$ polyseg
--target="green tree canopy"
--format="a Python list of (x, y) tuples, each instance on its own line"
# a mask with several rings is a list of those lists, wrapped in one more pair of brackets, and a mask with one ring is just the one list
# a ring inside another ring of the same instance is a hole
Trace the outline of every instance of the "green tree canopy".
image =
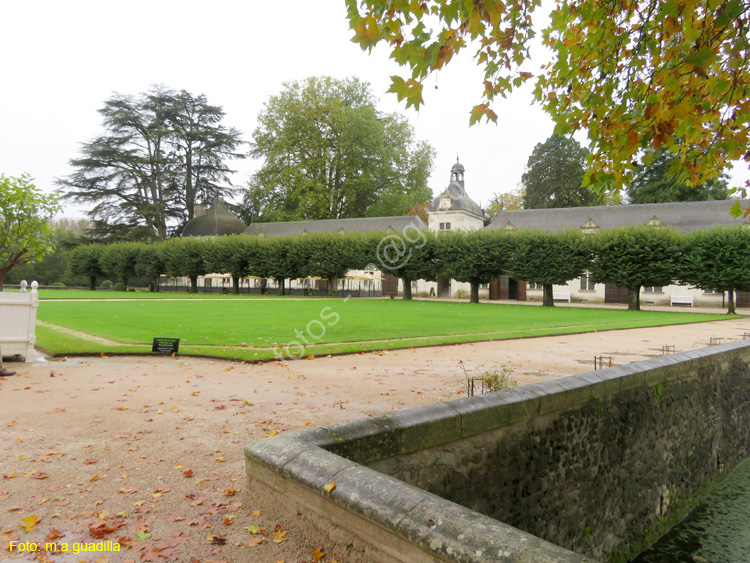
[(400, 233), (385, 232), (371, 233), (366, 240), (368, 263), (374, 264), (381, 271), (392, 274), (401, 279), (403, 288), (403, 300), (412, 300), (412, 281), (422, 279), (432, 281), (436, 280), (439, 274), (440, 261), (437, 255), (438, 247), (435, 232), (407, 227)]
[(176, 92), (162, 87), (155, 87), (146, 93), (136, 96), (116, 94), (105, 102), (101, 112), (106, 133), (83, 145), (81, 157), (70, 161), (75, 173), (57, 182), (66, 192), (64, 197), (73, 201), (93, 206), (89, 213), (96, 234), (118, 238), (166, 239), (169, 228), (193, 218), (195, 204), (231, 195), (233, 191), (228, 176), (232, 171), (225, 165), (226, 160), (243, 157), (237, 151), (242, 142), (238, 131), (221, 125), (224, 114), (220, 107), (209, 105), (204, 95), (195, 96), (185, 91)]
[(645, 226), (626, 227), (607, 229), (595, 235), (589, 235), (592, 252), (592, 260), (588, 269), (594, 282), (614, 284), (628, 289), (629, 310), (640, 310), (640, 291), (642, 286), (666, 286), (674, 282), (678, 277), (680, 257), (682, 250), (682, 238), (681, 234), (668, 228)]
[(474, 231), (444, 231), (437, 236), (437, 255), (440, 260), (440, 272), (445, 276), (458, 281), (471, 283), (470, 303), (479, 303), (479, 285), (485, 283), (490, 283), (500, 276), (503, 272), (508, 270), (511, 260), (514, 241), (510, 235), (504, 231), (483, 229)]
[(687, 283), (708, 291), (729, 292), (728, 313), (735, 313), (734, 291), (750, 291), (750, 230), (742, 226), (725, 226), (693, 231), (686, 237), (685, 250), (681, 264), (679, 277), (683, 283)]
[(543, 284), (543, 306), (553, 306), (553, 284), (564, 285), (569, 281), (582, 275), (589, 265), (591, 257), (590, 247), (581, 232), (572, 230), (553, 232), (534, 229), (513, 233), (513, 253), (509, 268), (517, 278)]
[[(706, 3), (692, 1), (634, 0), (627, 2), (602, 2), (595, 0), (570, 0), (556, 4), (543, 32), (543, 42), (554, 54), (536, 78), (535, 97), (556, 121), (556, 133), (566, 134), (579, 129), (588, 131), (593, 163), (588, 173), (597, 186), (613, 188), (628, 184), (642, 150), (664, 147), (681, 156), (679, 177), (698, 185), (720, 173), (733, 159), (749, 161), (747, 124), (750, 119), (750, 48), (746, 32), (750, 26), (750, 4), (743, 0), (712, 0)], [(423, 81), (429, 74), (446, 66), (461, 49), (468, 48), (484, 72), (484, 82), (477, 87), (482, 99), (471, 112), (470, 123), (485, 117), (497, 120), (492, 103), (535, 76), (523, 69), (536, 28), (547, 14), (539, 0), (465, 2), (458, 0), (425, 0), (421, 2), (383, 2), (376, 0), (345, 0), (354, 39), (364, 50), (384, 41), (396, 61), (410, 70), (408, 77), (393, 76), (391, 90), (416, 108), (422, 103)]]
[(89, 289), (92, 291), (96, 290), (96, 279), (105, 275), (100, 261), (105, 245), (101, 244), (85, 244), (77, 247), (71, 252), (70, 259), (70, 264), (71, 272), (76, 275), (86, 276), (89, 280)]
[(31, 176), (24, 174), (19, 177), (0, 175), (0, 292), (6, 275), (14, 267), (25, 263), (42, 260), (44, 256), (54, 250), (54, 231), (51, 220), (60, 209), (56, 194), (46, 194), (34, 185)]
[(686, 182), (670, 174), (670, 170), (678, 166), (678, 159), (663, 147), (649, 156), (650, 164), (643, 163), (635, 169), (632, 181), (627, 190), (629, 203), (636, 204), (693, 201), (722, 200), (728, 199), (729, 195), (726, 176), (722, 175), (697, 186), (688, 186)]
[(524, 209), (555, 208), (588, 206), (597, 204), (599, 198), (591, 189), (582, 185), (584, 176), (587, 151), (573, 138), (559, 135), (553, 135), (544, 142), (536, 145), (527, 163), (527, 170), (521, 178), (525, 189), (523, 204)]
[(378, 113), (370, 86), (353, 77), (339, 81), (328, 76), (286, 83), (281, 93), (271, 97), (258, 117), (259, 124), (253, 134), (252, 155), (264, 159), (263, 165), (253, 177), (245, 196), (245, 206), (251, 208), (256, 221), (278, 221), (404, 215), (410, 208), (432, 198), (427, 183), (435, 152), (427, 143), (415, 141), (413, 129), (402, 116)]

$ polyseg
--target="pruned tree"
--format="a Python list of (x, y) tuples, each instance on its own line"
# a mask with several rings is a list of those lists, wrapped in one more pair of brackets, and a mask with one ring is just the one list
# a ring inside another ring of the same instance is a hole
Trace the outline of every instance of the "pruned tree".
[(164, 249), (164, 245), (159, 243), (147, 243), (141, 245), (138, 252), (135, 268), (136, 275), (144, 277), (149, 280), (149, 290), (153, 292), (160, 292), (160, 287), (159, 280), (160, 276), (166, 273), (167, 269), (165, 261)]
[(89, 280), (89, 288), (92, 292), (96, 290), (96, 279), (105, 276), (100, 260), (106, 245), (100, 244), (87, 244), (76, 247), (71, 253), (70, 258), (70, 268), (72, 273), (76, 275), (86, 276)]
[(31, 177), (27, 173), (19, 177), (0, 175), (0, 292), (3, 285), (6, 274), (16, 266), (27, 263), (42, 260), (44, 256), (54, 250), (54, 230), (51, 219), (60, 209), (56, 194), (46, 194), (35, 186)]
[(248, 260), (247, 251), (253, 239), (245, 235), (227, 235), (211, 239), (212, 245), (207, 258), (207, 270), (218, 273), (229, 273), (232, 277), (233, 287), (232, 291), (235, 295), (240, 293), (240, 280), (252, 273), (250, 261)]
[(402, 283), (402, 300), (412, 300), (412, 282), (421, 279), (429, 281), (435, 281), (440, 273), (440, 261), (437, 255), (438, 249), (435, 232), (406, 227), (401, 233), (383, 232), (369, 234), (365, 242), (367, 263), (371, 263), (384, 272), (392, 274), (399, 278)]
[(682, 237), (680, 233), (668, 228), (648, 226), (633, 226), (608, 229), (594, 235), (589, 235), (588, 240), (591, 244), (592, 260), (589, 266), (589, 272), (594, 283), (608, 283), (628, 288), (628, 310), (640, 310), (640, 291), (642, 286), (663, 286), (672, 284), (679, 276), (679, 265), (682, 248)]
[(513, 250), (509, 268), (517, 278), (543, 284), (543, 306), (554, 306), (553, 285), (564, 285), (569, 281), (582, 275), (588, 267), (591, 259), (591, 251), (590, 246), (580, 231), (569, 230), (554, 232), (535, 229), (513, 233)]
[(105, 274), (119, 279), (122, 283), (124, 291), (128, 289), (128, 279), (136, 275), (136, 268), (139, 254), (142, 246), (140, 243), (126, 242), (120, 242), (107, 245), (103, 247), (99, 259), (99, 263), (102, 269)]
[(286, 83), (281, 93), (271, 97), (258, 117), (258, 126), (253, 134), (252, 156), (265, 160), (260, 169), (252, 178), (243, 203), (255, 221), (277, 221), (401, 215), (432, 196), (427, 184), (435, 152), (427, 143), (415, 141), (413, 129), (402, 116), (378, 113), (370, 86), (353, 77), (339, 81), (328, 76)]
[(359, 233), (315, 233), (298, 237), (294, 250), (294, 254), (291, 258), (301, 265), (301, 277), (320, 277), (326, 279), (328, 283), (328, 295), (337, 295), (338, 281), (346, 275), (349, 270), (364, 268), (367, 263), (364, 248), (364, 237)]
[(513, 240), (509, 234), (500, 230), (482, 230), (474, 231), (448, 231), (440, 233), (437, 237), (437, 255), (440, 260), (439, 268), (442, 274), (458, 281), (470, 283), (470, 303), (479, 303), (479, 286), (493, 281), (509, 268), (512, 257)]
[(728, 293), (727, 314), (736, 313), (735, 298), (735, 291), (750, 291), (750, 230), (742, 226), (724, 226), (690, 232), (686, 237), (684, 251), (679, 270), (679, 280), (705, 290)]
[(197, 281), (198, 277), (208, 274), (207, 261), (211, 249), (212, 243), (210, 239), (193, 237), (171, 239), (163, 244), (164, 261), (167, 274), (173, 277), (188, 277), (190, 281), (189, 293), (198, 293)]

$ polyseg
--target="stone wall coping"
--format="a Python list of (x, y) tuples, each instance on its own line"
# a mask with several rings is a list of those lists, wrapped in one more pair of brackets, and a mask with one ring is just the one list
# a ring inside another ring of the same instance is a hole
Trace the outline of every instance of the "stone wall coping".
[[(491, 561), (502, 563), (596, 563), (587, 558), (488, 517), (303, 441), (305, 437), (315, 437), (313, 432), (300, 432), (295, 435), (281, 436), (254, 442), (245, 447), (248, 476), (253, 477), (254, 463), (266, 467), (303, 486), (312, 494), (319, 495), (411, 543), (431, 555), (433, 561), (456, 561), (466, 563), (484, 563)], [(329, 493), (326, 488), (332, 481), (336, 485)]]
[[(362, 465), (389, 457), (443, 444), (542, 415), (564, 410), (635, 387), (656, 385), (681, 376), (682, 369), (666, 369), (682, 363), (709, 362), (718, 354), (740, 355), (750, 342), (746, 340), (680, 353), (520, 387), (287, 434), (251, 443), (245, 447), (246, 465), (249, 477), (256, 463), (300, 484), (315, 494), (322, 496), (433, 554), (440, 560), (480, 563), (494, 561), (511, 563), (582, 562), (591, 560), (498, 521), (431, 494)], [(324, 489), (332, 480), (337, 486), (329, 493)]]

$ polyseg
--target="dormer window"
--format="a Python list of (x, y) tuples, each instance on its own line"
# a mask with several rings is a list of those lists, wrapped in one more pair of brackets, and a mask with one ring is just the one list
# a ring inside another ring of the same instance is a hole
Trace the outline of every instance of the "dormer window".
[(646, 225), (653, 227), (664, 227), (663, 223), (655, 214), (653, 217), (646, 222)]
[(581, 227), (582, 232), (585, 234), (589, 234), (595, 232), (597, 232), (600, 228), (596, 222), (589, 218)]
[(511, 222), (509, 221), (504, 225), (504, 229), (507, 231), (516, 231), (517, 229), (515, 225)]

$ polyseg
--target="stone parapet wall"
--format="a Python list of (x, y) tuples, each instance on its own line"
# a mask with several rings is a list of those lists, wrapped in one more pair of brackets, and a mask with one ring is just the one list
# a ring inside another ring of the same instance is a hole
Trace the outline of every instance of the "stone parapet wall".
[[(401, 561), (537, 562), (554, 561), (626, 561), (684, 515), (710, 487), (750, 454), (750, 435), (745, 430), (750, 423), (750, 340), (673, 355), (475, 397), (339, 424), (254, 443), (246, 447), (247, 475), (269, 484), (324, 516), (338, 514), (337, 522), (349, 520), (353, 532), (377, 544), (402, 545), (390, 555)], [(334, 480), (337, 488), (327, 493), (324, 486)]]

